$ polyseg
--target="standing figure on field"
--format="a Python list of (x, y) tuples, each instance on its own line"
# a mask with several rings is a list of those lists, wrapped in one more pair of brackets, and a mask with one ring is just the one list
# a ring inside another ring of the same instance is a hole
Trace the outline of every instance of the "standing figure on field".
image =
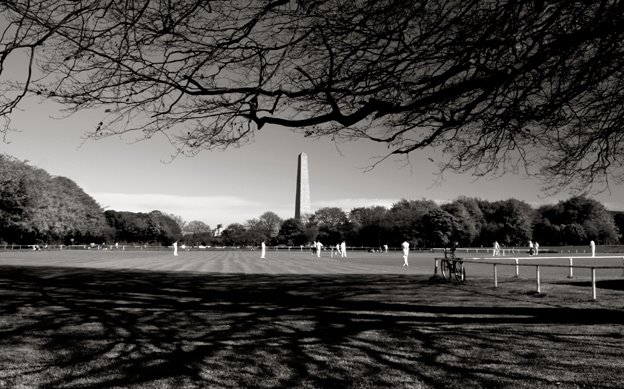
[(401, 246), (402, 247), (403, 255), (403, 259), (404, 261), (403, 266), (409, 266), (408, 262), (409, 248), (409, 243), (406, 241), (404, 241)]
[(173, 256), (178, 256), (178, 243), (176, 240), (173, 244), (174, 252)]
[(321, 258), (320, 257), (320, 255), (323, 245), (320, 241), (317, 241), (316, 244), (316, 249), (317, 257)]
[(386, 244), (383, 245), (384, 249), (384, 252), (387, 253), (388, 253), (388, 245)]
[(496, 241), (495, 240), (493, 247), (493, 256), (499, 256), (500, 254), (500, 246), (498, 242)]
[(340, 251), (342, 259), (347, 257), (346, 250), (346, 243), (344, 240), (340, 245)]
[(528, 244), (529, 248), (529, 255), (533, 255), (534, 253), (534, 249), (532, 240), (531, 242), (530, 240)]
[(591, 256), (594, 257), (595, 257), (595, 243), (592, 239), (590, 242)]
[(264, 259), (265, 257), (266, 252), (266, 248), (265, 241), (262, 241), (261, 246), (261, 259)]
[(539, 254), (539, 244), (538, 242), (534, 242), (534, 254), (537, 255)]

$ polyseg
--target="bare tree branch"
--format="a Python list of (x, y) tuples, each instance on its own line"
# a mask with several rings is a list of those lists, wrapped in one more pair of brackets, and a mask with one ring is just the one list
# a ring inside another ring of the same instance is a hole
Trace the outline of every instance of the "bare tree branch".
[[(337, 141), (364, 139), (387, 144), (390, 155), (405, 156), (429, 147), (445, 152), (439, 169), (469, 172), (477, 176), (521, 172), (543, 176), (547, 191), (605, 189), (611, 181), (624, 182), (622, 128), (624, 121), (624, 93), (621, 88), (624, 69), (624, 5), (622, 1), (549, 0), (528, 2), (505, 0), (241, 0), (123, 1), (19, 0), (0, 4), (4, 20), (0, 46), (0, 67), (4, 96), (0, 103), (0, 116), (9, 119), (13, 108), (30, 92), (64, 103), (70, 112), (103, 107), (109, 115), (94, 121), (93, 138), (137, 132), (144, 139), (163, 132), (183, 155), (244, 144), (264, 125), (278, 125), (314, 137), (328, 136)], [(7, 79), (9, 58), (19, 54), (28, 57), (27, 75), (17, 81)]]

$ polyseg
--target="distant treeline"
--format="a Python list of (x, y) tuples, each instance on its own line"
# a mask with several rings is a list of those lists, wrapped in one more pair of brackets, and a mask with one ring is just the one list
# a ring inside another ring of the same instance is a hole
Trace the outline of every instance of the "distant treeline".
[[(389, 208), (380, 206), (356, 208), (347, 213), (339, 208), (323, 208), (310, 215), (306, 222), (288, 219), (280, 223), (270, 233), (266, 232), (266, 223), (261, 222), (268, 213), (243, 225), (239, 224), (230, 225), (222, 232), (220, 240), (227, 245), (253, 244), (265, 239), (272, 244), (281, 244), (296, 246), (318, 239), (325, 245), (333, 245), (344, 240), (351, 246), (380, 247), (386, 244), (395, 248), (404, 240), (408, 240), (413, 247), (445, 247), (454, 241), (463, 247), (490, 247), (495, 240), (504, 246), (527, 246), (530, 239), (544, 245), (586, 245), (591, 239), (600, 244), (614, 244), (621, 243), (619, 231), (624, 231), (624, 213), (610, 213), (600, 202), (584, 197), (573, 197), (554, 205), (547, 205), (534, 209), (528, 203), (513, 199), (492, 202), (475, 198), (461, 197), (450, 203), (439, 205), (430, 200), (400, 200)], [(262, 230), (257, 225), (265, 226)]]
[(492, 202), (475, 198), (461, 197), (450, 203), (439, 205), (430, 200), (400, 200), (389, 208), (378, 206), (354, 208), (349, 212), (333, 207), (319, 209), (304, 220), (288, 219), (284, 220), (271, 211), (243, 223), (233, 223), (221, 231), (221, 224), (214, 229), (200, 221), (185, 222), (180, 217), (156, 211), (148, 213), (122, 212), (104, 209), (69, 178), (52, 176), (44, 171), (5, 155), (0, 155), (0, 244), (77, 244), (104, 243), (169, 245), (175, 241), (188, 245), (233, 246), (256, 245), (263, 241), (271, 245), (299, 246), (318, 240), (327, 245), (334, 245), (344, 240), (351, 246), (380, 247), (386, 244), (394, 248), (406, 239), (415, 247), (443, 247), (455, 241), (462, 246), (491, 246), (495, 240), (504, 246), (526, 246), (530, 239), (544, 245), (583, 245), (593, 240), (600, 244), (624, 243), (619, 231), (624, 231), (624, 213), (608, 211), (601, 203), (586, 197), (573, 197), (554, 205), (547, 205), (534, 209), (527, 202), (511, 199)]
[(156, 244), (170, 244), (181, 236), (181, 230), (174, 218), (157, 211), (141, 213), (108, 211), (104, 212), (100, 205), (74, 182), (66, 177), (52, 176), (45, 171), (6, 155), (0, 155), (0, 244), (83, 244), (108, 242)]

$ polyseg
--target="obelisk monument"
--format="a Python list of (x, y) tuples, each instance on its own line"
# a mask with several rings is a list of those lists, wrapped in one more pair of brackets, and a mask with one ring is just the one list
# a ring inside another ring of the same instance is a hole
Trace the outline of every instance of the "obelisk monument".
[(308, 161), (307, 154), (302, 153), (298, 156), (297, 179), (295, 209), (295, 218), (303, 221), (304, 218), (311, 213), (310, 190), (308, 166)]

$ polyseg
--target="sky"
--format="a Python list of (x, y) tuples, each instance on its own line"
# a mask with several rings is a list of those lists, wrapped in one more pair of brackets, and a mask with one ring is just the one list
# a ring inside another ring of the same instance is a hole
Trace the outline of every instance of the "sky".
[[(219, 224), (243, 223), (268, 211), (274, 212), (284, 219), (294, 217), (297, 161), (298, 154), (304, 152), (308, 155), (312, 209), (338, 206), (348, 211), (355, 207), (375, 205), (390, 206), (400, 199), (433, 200), (439, 203), (451, 201), (460, 196), (476, 197), (492, 201), (514, 198), (525, 201), (535, 207), (570, 198), (568, 192), (546, 198), (541, 190), (541, 183), (535, 179), (509, 175), (502, 178), (477, 180), (469, 175), (446, 174), (441, 182), (427, 152), (412, 154), (409, 166), (402, 160), (388, 160), (367, 173), (364, 169), (376, 161), (374, 157), (386, 154), (385, 146), (368, 141), (335, 144), (328, 140), (308, 139), (285, 128), (267, 126), (257, 133), (253, 141), (239, 148), (231, 148), (224, 151), (205, 151), (194, 157), (180, 157), (170, 160), (174, 149), (165, 138), (156, 137), (139, 143), (131, 136), (83, 141), (85, 130), (93, 128), (100, 118), (91, 112), (82, 112), (66, 118), (55, 104), (29, 101), (12, 118), (12, 126), (20, 131), (8, 133), (4, 143), (0, 142), (0, 152), (11, 155), (51, 174), (70, 178), (107, 210), (146, 212), (157, 210), (182, 217), (186, 221), (199, 220), (214, 228)], [(592, 196), (611, 210), (624, 211), (624, 187), (612, 186), (611, 192)]]

